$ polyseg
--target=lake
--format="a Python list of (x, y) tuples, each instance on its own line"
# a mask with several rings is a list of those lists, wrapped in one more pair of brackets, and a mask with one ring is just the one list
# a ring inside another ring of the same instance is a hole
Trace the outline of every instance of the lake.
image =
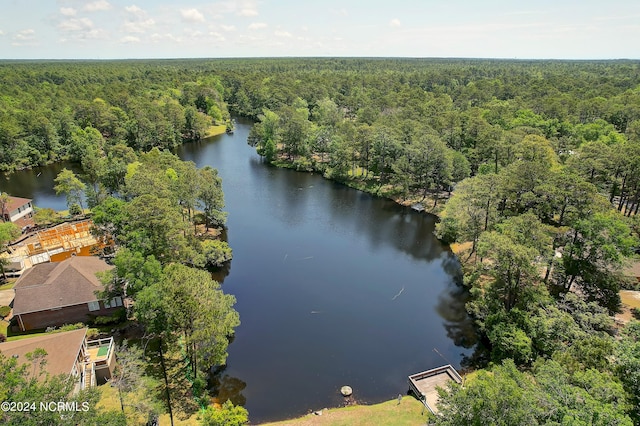
[[(458, 368), (465, 355), (471, 355), (475, 341), (473, 326), (464, 309), (468, 295), (457, 283), (460, 273), (458, 261), (432, 234), (436, 218), (324, 179), (320, 175), (275, 168), (265, 164), (246, 142), (251, 123), (238, 120), (235, 133), (181, 146), (175, 151), (181, 158), (217, 168), (223, 181), (228, 217), (227, 238), (235, 256), (222, 275), (224, 292), (234, 294), (242, 322), (229, 349), (227, 367), (214, 370), (210, 383), (221, 400), (229, 399), (248, 408), (252, 423), (288, 418), (326, 407), (337, 406), (344, 401), (338, 390), (344, 385), (352, 386), (357, 402), (376, 403), (407, 393), (407, 375), (449, 363)], [(0, 180), (3, 191), (34, 199), (34, 204), (41, 207), (65, 208), (64, 198), (55, 196), (52, 181), (60, 166), (18, 172)]]

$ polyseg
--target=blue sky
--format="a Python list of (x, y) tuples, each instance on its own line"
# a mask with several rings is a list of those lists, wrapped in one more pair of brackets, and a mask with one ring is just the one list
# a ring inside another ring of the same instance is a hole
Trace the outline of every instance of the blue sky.
[(131, 58), (310, 56), (445, 57), (592, 59), (630, 58), (640, 60), (640, 0), (541, 0), (528, 2), (512, 0), (341, 0), (224, 0), (220, 1), (114, 0), (0, 0), (0, 59), (98, 59)]

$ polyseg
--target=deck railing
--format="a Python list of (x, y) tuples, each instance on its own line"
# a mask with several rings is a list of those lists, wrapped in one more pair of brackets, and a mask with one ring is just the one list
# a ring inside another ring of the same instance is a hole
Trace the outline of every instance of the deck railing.
[(462, 378), (456, 370), (450, 365), (446, 365), (437, 368), (414, 374), (408, 377), (411, 380), (417, 381), (429, 377), (444, 373), (446, 372), (452, 379), (458, 383), (462, 383)]
[(99, 339), (86, 342), (86, 346), (88, 351), (97, 348), (99, 351), (99, 348), (107, 346), (108, 348), (106, 354), (99, 356), (96, 352), (96, 355), (91, 357), (91, 361), (95, 362), (109, 359), (113, 350), (114, 342), (112, 337), (107, 338)]

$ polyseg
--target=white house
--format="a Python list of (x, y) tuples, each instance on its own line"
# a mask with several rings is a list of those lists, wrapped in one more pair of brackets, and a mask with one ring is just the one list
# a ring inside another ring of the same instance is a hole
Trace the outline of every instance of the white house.
[(3, 221), (8, 222), (12, 222), (24, 229), (27, 225), (33, 225), (33, 221), (32, 219), (34, 212), (31, 199), (9, 196), (9, 199), (0, 213)]

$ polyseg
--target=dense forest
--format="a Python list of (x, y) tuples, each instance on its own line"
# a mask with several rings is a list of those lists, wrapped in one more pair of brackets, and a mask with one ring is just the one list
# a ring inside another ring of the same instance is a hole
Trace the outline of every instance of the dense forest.
[(63, 159), (82, 162), (115, 152), (123, 145), (138, 151), (147, 151), (152, 148), (169, 149), (185, 141), (197, 140), (204, 136), (213, 124), (223, 124), (229, 117), (223, 98), (224, 91), (219, 78), (212, 74), (165, 63), (112, 62), (106, 63), (68, 62), (20, 63), (0, 62), (0, 170), (11, 170), (53, 162)]
[[(122, 250), (117, 270), (121, 279), (134, 280), (137, 270), (164, 272), (153, 282), (140, 282), (141, 310), (154, 311), (153, 292), (170, 292), (169, 283), (184, 273), (169, 263), (200, 267), (225, 258), (219, 247), (208, 258), (189, 227), (192, 209), (204, 195), (188, 185), (190, 176), (215, 182), (215, 176), (181, 165), (161, 150), (202, 138), (211, 124), (227, 122), (231, 113), (255, 119), (249, 140), (267, 163), (321, 173), (328, 178), (405, 203), (421, 203), (441, 217), (436, 233), (446, 243), (456, 243), (471, 301), (466, 306), (488, 351), (479, 350), (467, 364), (477, 370), (464, 385), (444, 394), (439, 424), (550, 424), (629, 425), (640, 422), (640, 329), (637, 322), (617, 325), (611, 316), (620, 310), (620, 288), (637, 286), (622, 271), (640, 246), (640, 63), (633, 61), (535, 61), (376, 59), (260, 59), (91, 62), (0, 62), (0, 166), (4, 171), (65, 159), (80, 162), (98, 224), (117, 233)], [(158, 187), (174, 206), (171, 223), (144, 221), (142, 204), (163, 208), (160, 200), (146, 200)], [(166, 325), (150, 315), (148, 326), (162, 342)], [(222, 224), (219, 207), (213, 207), (203, 223)], [(171, 325), (189, 337), (193, 325), (176, 323)], [(201, 358), (194, 342), (193, 362)], [(161, 306), (170, 316), (172, 306)], [(131, 223), (140, 224), (140, 234)]]

